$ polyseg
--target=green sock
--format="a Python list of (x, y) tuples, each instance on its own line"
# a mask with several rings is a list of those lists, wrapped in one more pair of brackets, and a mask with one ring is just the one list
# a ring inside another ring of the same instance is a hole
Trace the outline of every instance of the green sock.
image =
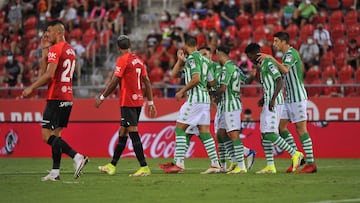
[(281, 132), (280, 131), (280, 136), (292, 147), (297, 151), (298, 151), (296, 144), (292, 135), (288, 130), (286, 130)]
[(312, 164), (314, 163), (313, 148), (312, 141), (308, 133), (304, 133), (304, 134), (300, 136), (300, 139), (304, 150), (306, 155), (306, 162), (311, 165)]
[(235, 140), (234, 139), (233, 143), (235, 154), (235, 156), (238, 166), (242, 168), (245, 168), (244, 159), (244, 148), (241, 140), (239, 139)]
[(180, 128), (175, 128), (176, 139), (175, 142), (176, 146), (175, 149), (174, 160), (177, 165), (182, 166), (184, 165), (184, 161), (186, 150), (186, 135), (185, 131)]
[(290, 146), (290, 145), (286, 143), (284, 139), (277, 134), (273, 133), (265, 133), (264, 137), (268, 140), (269, 140), (274, 144), (276, 145), (281, 149), (286, 151), (292, 155), (294, 155), (296, 151), (295, 149)]
[(218, 158), (217, 156), (215, 143), (213, 138), (210, 133), (200, 133), (199, 135), (201, 140), (204, 145), (208, 155), (211, 161), (212, 166), (213, 165), (217, 163), (217, 165), (219, 165)]
[(271, 141), (266, 139), (263, 133), (262, 136), (262, 144), (264, 151), (267, 163), (267, 165), (274, 165), (274, 158), (272, 150), (272, 143)]
[(236, 162), (234, 147), (232, 140), (227, 136), (223, 136), (225, 137), (222, 137), (223, 143), (224, 141), (225, 149), (225, 150), (227, 154), (231, 159), (232, 162)]
[(223, 141), (221, 136), (219, 135), (217, 135), (218, 148), (219, 158), (221, 165), (224, 165), (226, 162), (226, 154), (225, 145)]

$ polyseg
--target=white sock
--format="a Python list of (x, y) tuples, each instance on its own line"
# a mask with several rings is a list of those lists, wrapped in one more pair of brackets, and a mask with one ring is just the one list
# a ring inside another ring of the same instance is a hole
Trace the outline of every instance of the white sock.
[(81, 159), (83, 156), (81, 154), (77, 153), (76, 154), (73, 159), (75, 161)]
[(60, 170), (58, 169), (52, 169), (50, 172), (51, 175), (54, 176), (58, 176), (60, 172)]
[(250, 149), (244, 146), (244, 155), (247, 157), (249, 155)]

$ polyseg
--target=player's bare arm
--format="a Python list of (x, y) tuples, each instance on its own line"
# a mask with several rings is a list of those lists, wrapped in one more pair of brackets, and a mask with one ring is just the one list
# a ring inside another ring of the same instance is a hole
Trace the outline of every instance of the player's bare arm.
[(22, 96), (25, 97), (29, 95), (33, 92), (34, 89), (36, 89), (41, 86), (45, 84), (54, 76), (57, 66), (57, 64), (51, 63), (49, 63), (47, 67), (47, 68), (46, 72), (42, 75), (41, 75), (39, 79), (28, 87), (24, 89), (23, 93), (22, 91)]
[(179, 91), (176, 93), (175, 98), (178, 100), (182, 98), (188, 90), (189, 90), (196, 86), (200, 81), (200, 74), (198, 73), (196, 73), (192, 75), (192, 79), (190, 80), (188, 84)]
[(177, 59), (178, 57), (177, 61), (174, 66), (172, 72), (173, 77), (177, 77), (177, 78), (181, 77), (182, 63), (186, 60), (185, 57), (184, 51), (180, 49), (180, 50), (177, 51)]
[(42, 56), (40, 60), (40, 67), (39, 72), (40, 70), (40, 75), (41, 75), (46, 72), (47, 65), (48, 53), (49, 49), (52, 44), (49, 40), (48, 36), (48, 32), (46, 30), (41, 38), (40, 42), (42, 49)]
[(109, 84), (106, 88), (105, 90), (100, 96), (96, 97), (95, 102), (95, 107), (98, 108), (99, 108), (99, 107), (102, 103), (105, 98), (116, 88), (119, 82), (120, 78), (115, 76), (113, 76)]
[(278, 67), (280, 71), (282, 74), (286, 74), (290, 71), (290, 67), (286, 65), (281, 63), (272, 56), (267, 54), (262, 53), (258, 53), (259, 57), (256, 59), (260, 62), (267, 58), (271, 59)]
[(225, 84), (221, 84), (219, 88), (216, 90), (215, 97), (215, 101), (217, 104), (220, 100), (223, 94), (226, 90), (227, 86)]
[(152, 92), (151, 83), (149, 77), (146, 75), (142, 77), (142, 82), (143, 82), (145, 86), (145, 90), (146, 96), (148, 100), (148, 109), (150, 117), (155, 117), (157, 112), (156, 109), (155, 105), (154, 105)]
[(276, 99), (279, 93), (282, 90), (283, 86), (283, 82), (282, 77), (278, 77), (276, 80), (276, 87), (274, 91), (274, 93), (271, 100), (269, 104), (269, 109), (270, 111), (274, 111), (274, 110)]

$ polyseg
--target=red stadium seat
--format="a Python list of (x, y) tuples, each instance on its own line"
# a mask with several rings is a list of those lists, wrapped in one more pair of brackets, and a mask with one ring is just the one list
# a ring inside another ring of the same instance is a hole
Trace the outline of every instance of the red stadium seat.
[(243, 40), (240, 45), (239, 50), (241, 53), (245, 52), (245, 50), (248, 45), (248, 40)]
[(355, 81), (358, 83), (360, 83), (360, 69), (359, 67), (355, 73)]
[(265, 21), (266, 25), (271, 25), (269, 24), (273, 25), (277, 24), (279, 20), (279, 17), (277, 13), (275, 12), (273, 13), (267, 14), (265, 17)]
[[(5, 89), (1, 89), (0, 92), (0, 99), (8, 98), (9, 96), (8, 84), (6, 83), (2, 83), (4, 84), (0, 84), (0, 87)], [(0, 72), (0, 77), (2, 73), (3, 72)]]
[(324, 80), (330, 76), (331, 77), (335, 78), (336, 76), (337, 71), (335, 66), (334, 65), (330, 65), (329, 67), (328, 65), (322, 73), (322, 79)]
[(251, 21), (252, 25), (252, 26), (256, 28), (256, 27), (264, 25), (265, 15), (265, 13), (263, 12), (257, 12), (253, 17)]
[(260, 26), (256, 27), (256, 28), (253, 34), (253, 41), (258, 43), (261, 40), (265, 38), (266, 38), (265, 27), (266, 26)]
[(313, 67), (311, 67), (305, 74), (305, 81), (308, 83), (310, 83), (315, 80), (319, 80), (320, 76), (320, 70), (318, 68), (316, 69)]
[(342, 7), (343, 9), (347, 9), (351, 8), (354, 4), (354, 0), (342, 0)]
[(318, 14), (315, 16), (314, 23), (312, 24), (317, 25), (319, 23), (323, 24), (327, 23), (328, 19), (328, 11), (326, 10), (320, 10)]
[(250, 17), (248, 14), (242, 14), (244, 15), (239, 15), (235, 20), (238, 26), (240, 27), (244, 26), (249, 25), (249, 21)]
[(97, 39), (97, 33), (96, 29), (92, 28), (88, 28), (90, 29), (87, 29), (83, 35), (83, 41), (82, 41), (84, 46), (86, 46), (92, 41)]
[(308, 87), (306, 88), (308, 96), (311, 97), (317, 97), (321, 95), (322, 93), (322, 87), (320, 87), (322, 83), (320, 79), (317, 78), (313, 80), (309, 83), (308, 84), (314, 85), (318, 85), (320, 86), (319, 87)]
[(290, 25), (286, 28), (286, 32), (289, 34), (290, 38), (290, 39), (297, 38), (297, 37), (299, 33), (299, 28), (296, 24), (292, 24)]
[(351, 25), (347, 25), (346, 28), (347, 28), (346, 32), (349, 39), (356, 39), (360, 34), (360, 25), (358, 24), (355, 24)]
[(346, 27), (342, 24), (338, 24), (334, 26), (333, 25), (331, 32), (331, 37), (333, 41), (335, 41), (339, 39), (340, 38), (344, 37), (346, 29)]
[(25, 20), (23, 26), (25, 32), (26, 32), (32, 29), (36, 28), (37, 24), (38, 21), (36, 16), (31, 16)]
[(306, 42), (307, 38), (311, 36), (313, 36), (314, 30), (315, 29), (313, 25), (311, 24), (307, 24), (303, 26), (300, 33), (300, 39), (302, 43)]
[(83, 31), (79, 28), (74, 28), (76, 29), (72, 29), (69, 35), (70, 40), (71, 38), (75, 38), (78, 42), (80, 42), (83, 34)]
[(273, 28), (273, 33), (276, 33), (284, 30), (285, 29), (281, 26), (283, 25), (274, 25)]
[(330, 15), (329, 20), (330, 25), (333, 26), (340, 24), (342, 24), (343, 18), (343, 12), (340, 10), (336, 10), (338, 11), (335, 11)]
[(324, 53), (320, 59), (320, 66), (323, 71), (327, 66), (328, 66), (332, 65), (335, 57), (334, 58), (334, 53), (331, 51), (327, 51), (329, 52)]
[(250, 26), (249, 25), (242, 27), (237, 34), (237, 37), (240, 38), (238, 39), (242, 41), (246, 40), (249, 40), (250, 36), (251, 37), (253, 30), (254, 29)]
[(338, 70), (340, 70), (342, 66), (343, 67), (345, 64), (345, 56), (346, 58), (345, 52), (335, 52), (338, 53), (335, 58), (335, 64)]
[(358, 23), (359, 14), (357, 10), (352, 10), (347, 12), (345, 17), (344, 20), (345, 25), (350, 26), (348, 25), (353, 25)]
[(36, 28), (33, 29), (29, 30), (25, 33), (24, 40), (25, 40), (25, 44), (29, 44), (30, 42), (30, 40), (34, 39), (36, 36), (37, 38), (38, 32)]
[(7, 61), (7, 56), (0, 56), (0, 70), (2, 74), (2, 72), (4, 67)]
[(336, 40), (333, 47), (334, 51), (336, 54), (337, 55), (344, 53), (345, 53), (348, 45), (348, 39), (346, 38), (340, 38)]
[(340, 83), (343, 83), (347, 81), (352, 79), (354, 72), (354, 68), (353, 70), (352, 66), (348, 65), (344, 65), (338, 73), (338, 76)]
[(326, 0), (327, 7), (330, 9), (339, 9), (340, 7), (340, 1), (338, 0)]
[[(150, 72), (149, 74), (149, 78), (152, 84), (154, 84), (161, 83), (161, 82), (163, 79), (164, 73), (161, 67), (154, 67)], [(162, 97), (163, 95), (162, 89), (160, 88), (153, 88), (153, 95), (156, 97)]]
[[(246, 87), (246, 85), (243, 89), (243, 96), (248, 97), (258, 97), (258, 88), (256, 87)], [(257, 84), (254, 80), (251, 84), (251, 85), (255, 85)]]
[(110, 41), (113, 35), (113, 33), (111, 29), (105, 29), (107, 30), (103, 30), (100, 34), (100, 45), (102, 46), (106, 46), (108, 42), (109, 41)]

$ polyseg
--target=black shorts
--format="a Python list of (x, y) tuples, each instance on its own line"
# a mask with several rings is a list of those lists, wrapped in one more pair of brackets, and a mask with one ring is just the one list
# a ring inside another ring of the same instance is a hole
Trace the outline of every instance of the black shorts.
[(141, 110), (141, 107), (120, 107), (121, 115), (121, 126), (126, 127), (133, 126), (137, 126), (138, 124), (139, 119)]
[(42, 128), (44, 128), (54, 130), (57, 128), (67, 127), (73, 103), (72, 101), (52, 100), (48, 100), (44, 111), (42, 123)]

